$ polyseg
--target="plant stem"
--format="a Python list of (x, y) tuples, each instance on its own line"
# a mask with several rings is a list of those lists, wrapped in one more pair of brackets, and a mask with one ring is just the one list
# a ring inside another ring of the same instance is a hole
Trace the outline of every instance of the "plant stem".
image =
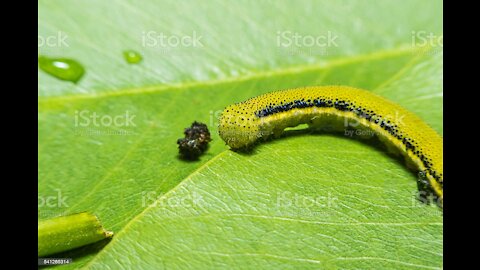
[(96, 216), (89, 213), (84, 212), (81, 213), (44, 220), (38, 222), (38, 255), (39, 257), (61, 252), (76, 248), (102, 240), (113, 236), (113, 232), (105, 230)]

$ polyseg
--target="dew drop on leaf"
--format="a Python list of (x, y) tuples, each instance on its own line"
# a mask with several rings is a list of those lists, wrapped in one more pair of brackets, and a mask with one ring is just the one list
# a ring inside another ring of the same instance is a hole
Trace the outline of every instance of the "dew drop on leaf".
[(131, 50), (126, 50), (128, 51), (124, 51), (123, 54), (126, 61), (131, 64), (135, 64), (141, 62), (142, 60), (143, 59), (141, 54), (135, 51)]
[(84, 75), (85, 71), (84, 67), (77, 61), (72, 59), (64, 58), (52, 58), (44, 56), (39, 56), (38, 60), (39, 62), (39, 68), (45, 72), (61, 80), (70, 81), (76, 83), (80, 80), (83, 75)]

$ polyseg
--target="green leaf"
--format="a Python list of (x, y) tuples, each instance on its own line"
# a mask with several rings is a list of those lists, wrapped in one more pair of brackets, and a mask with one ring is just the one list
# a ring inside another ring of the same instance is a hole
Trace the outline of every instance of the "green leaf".
[[(39, 5), (39, 54), (78, 60), (85, 66), (85, 75), (76, 84), (60, 80), (38, 70), (39, 172), (39, 219), (86, 211), (96, 213), (105, 227), (115, 232), (115, 237), (101, 250), (84, 248), (60, 255), (73, 258), (73, 263), (58, 268), (130, 269), (191, 268), (393, 269), (442, 269), (443, 221), (441, 209), (416, 202), (416, 177), (403, 163), (376, 145), (335, 135), (294, 132), (284, 138), (261, 144), (250, 154), (231, 152), (217, 134), (217, 117), (225, 106), (273, 90), (310, 85), (342, 84), (370, 90), (400, 104), (417, 114), (442, 135), (443, 53), (438, 41), (442, 34), (442, 1), (381, 1), (374, 4), (363, 1), (93, 1), (41, 1)], [(210, 148), (197, 163), (178, 160), (176, 141), (194, 120), (207, 123), (212, 135)], [(317, 37), (337, 36), (336, 45), (306, 47), (306, 38), (298, 46), (282, 47), (277, 44), (279, 36), (286, 33)], [(166, 37), (200, 37), (198, 46), (168, 44), (164, 47), (147, 42), (149, 33)], [(124, 60), (123, 51), (139, 52), (144, 60), (134, 65)], [(412, 41), (417, 34), (434, 36), (426, 50), (418, 50), (420, 39)]]

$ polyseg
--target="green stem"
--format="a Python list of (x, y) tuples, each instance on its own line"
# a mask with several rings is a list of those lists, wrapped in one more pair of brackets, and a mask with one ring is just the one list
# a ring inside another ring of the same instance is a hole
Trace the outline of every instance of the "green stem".
[(52, 219), (44, 220), (38, 222), (38, 256), (40, 257), (65, 251), (93, 243), (113, 236), (113, 232), (105, 230), (96, 216), (89, 213), (83, 212), (83, 213), (53, 218)]

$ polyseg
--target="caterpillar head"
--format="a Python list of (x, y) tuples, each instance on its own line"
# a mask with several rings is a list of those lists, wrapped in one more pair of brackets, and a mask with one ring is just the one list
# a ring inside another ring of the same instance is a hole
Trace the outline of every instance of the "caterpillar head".
[(259, 126), (259, 118), (253, 113), (251, 109), (248, 109), (245, 103), (240, 103), (226, 107), (222, 113), (219, 124), (219, 136), (233, 149), (242, 148), (252, 144), (260, 137)]

